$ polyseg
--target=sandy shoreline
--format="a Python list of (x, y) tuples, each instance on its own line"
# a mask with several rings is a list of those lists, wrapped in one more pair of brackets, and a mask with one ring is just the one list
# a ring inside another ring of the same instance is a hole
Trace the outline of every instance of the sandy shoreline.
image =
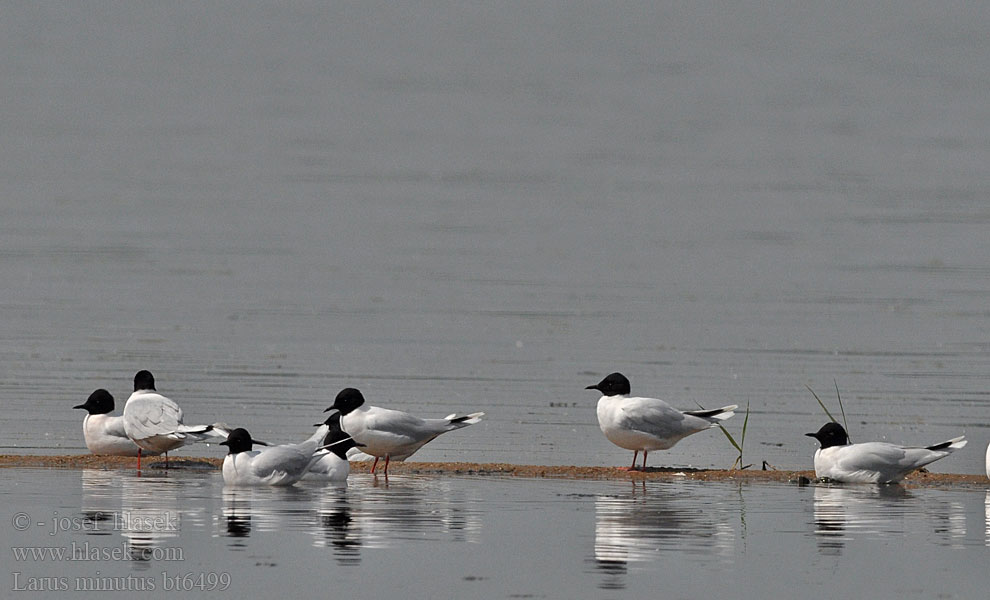
[[(652, 467), (645, 471), (629, 471), (616, 467), (549, 466), (493, 463), (435, 462), (406, 462), (390, 464), (390, 474), (416, 474), (490, 476), (506, 476), (532, 478), (590, 479), (603, 480), (678, 480), (776, 482), (802, 483), (815, 478), (812, 470), (738, 470)], [(0, 455), (0, 468), (121, 469), (136, 467), (136, 459), (127, 457), (82, 455), (49, 456), (29, 455)], [(904, 484), (919, 486), (952, 486), (990, 488), (990, 481), (982, 475), (916, 472), (905, 480)], [(169, 464), (178, 469), (219, 469), (223, 458), (172, 458)], [(162, 457), (144, 458), (143, 465), (146, 470), (162, 470), (165, 464)], [(352, 463), (352, 473), (363, 473), (366, 463)]]

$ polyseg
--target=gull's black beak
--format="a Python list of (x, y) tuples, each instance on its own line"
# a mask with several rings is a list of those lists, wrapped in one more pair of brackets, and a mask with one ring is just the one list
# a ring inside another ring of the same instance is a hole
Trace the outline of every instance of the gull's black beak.
[(328, 412), (332, 410), (338, 410), (335, 406), (331, 406), (324, 410), (323, 412)]
[(85, 404), (81, 404), (83, 405), (78, 405), (71, 408), (75, 409), (82, 409), (86, 408)]
[(587, 386), (585, 389), (590, 390), (599, 390), (597, 383), (596, 385)]
[(218, 443), (218, 445), (220, 445), (229, 446), (229, 442), (225, 440), (225, 441)]

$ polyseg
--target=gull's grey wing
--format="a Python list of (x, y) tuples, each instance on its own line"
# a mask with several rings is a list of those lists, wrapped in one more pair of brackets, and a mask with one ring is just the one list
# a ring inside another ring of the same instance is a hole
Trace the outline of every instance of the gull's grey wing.
[(622, 417), (617, 424), (624, 428), (643, 432), (661, 438), (667, 438), (682, 435), (688, 431), (692, 432), (710, 427), (710, 423), (700, 418), (684, 414), (662, 400), (651, 398), (629, 398), (621, 407), (619, 413)]
[(177, 431), (182, 424), (183, 414), (181, 408), (169, 398), (153, 392), (143, 394), (130, 398), (125, 406), (125, 426), (130, 437), (134, 439), (144, 439), (160, 435), (165, 435)]

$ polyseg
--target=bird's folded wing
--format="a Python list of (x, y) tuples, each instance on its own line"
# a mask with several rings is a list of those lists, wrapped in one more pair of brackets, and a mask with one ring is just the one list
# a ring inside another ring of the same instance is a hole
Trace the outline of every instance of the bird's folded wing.
[(673, 434), (681, 432), (683, 428), (684, 415), (676, 409), (659, 400), (647, 398), (632, 398), (629, 403), (622, 406), (619, 412), (621, 416), (617, 425), (627, 429), (639, 431), (660, 437), (667, 437)]
[(177, 404), (165, 397), (157, 394), (145, 394), (140, 397), (129, 400), (125, 409), (128, 429), (131, 436), (136, 439), (142, 439), (177, 431), (182, 422), (182, 411)]
[(372, 407), (365, 416), (365, 426), (369, 433), (374, 433), (419, 439), (424, 436), (434, 435), (445, 430), (447, 421), (436, 419), (437, 425), (432, 425), (427, 421), (401, 411)]
[(260, 478), (266, 478), (281, 473), (300, 473), (306, 470), (310, 462), (311, 454), (306, 454), (294, 445), (284, 445), (270, 448), (255, 456), (251, 468), (253, 474)]
[(911, 467), (911, 461), (908, 459), (904, 448), (892, 444), (877, 442), (870, 442), (853, 445), (843, 448), (836, 462), (837, 466), (843, 470), (849, 471), (866, 470), (883, 470), (890, 467), (907, 468)]

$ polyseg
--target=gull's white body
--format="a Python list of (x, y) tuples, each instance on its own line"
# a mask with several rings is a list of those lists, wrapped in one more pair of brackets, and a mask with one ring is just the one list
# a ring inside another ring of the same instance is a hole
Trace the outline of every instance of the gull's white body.
[(387, 457), (391, 460), (404, 460), (438, 435), (479, 422), (484, 413), (473, 413), (465, 420), (454, 423), (450, 421), (455, 415), (442, 419), (422, 419), (405, 412), (364, 405), (341, 417), (341, 428), (362, 446), (360, 450), (365, 454), (380, 458)]
[(347, 451), (347, 457), (348, 461), (361, 462), (365, 462), (370, 461), (376, 458), (363, 452), (358, 448), (352, 448)]
[(314, 461), (309, 466), (308, 471), (303, 478), (307, 480), (313, 480), (333, 482), (341, 482), (346, 481), (350, 472), (349, 462), (328, 451), (322, 451), (314, 457)]
[(724, 412), (711, 417), (699, 417), (679, 411), (660, 399), (644, 397), (634, 397), (623, 395), (603, 396), (598, 400), (597, 413), (600, 428), (608, 440), (622, 448), (635, 451), (648, 451), (669, 449), (682, 439), (690, 435), (714, 427), (717, 421), (726, 419), (734, 415), (735, 405), (724, 407)]
[(988, 445), (986, 457), (986, 472), (989, 479), (990, 477), (990, 445)]
[(204, 440), (202, 434), (208, 430), (207, 426), (184, 426), (183, 421), (183, 412), (175, 402), (154, 390), (137, 390), (131, 394), (125, 404), (122, 418), (125, 431), (128, 437), (145, 452), (156, 454), (171, 451), (188, 443)]
[(254, 486), (258, 485), (287, 486), (294, 484), (306, 475), (311, 466), (319, 456), (314, 456), (317, 452), (320, 444), (330, 429), (324, 424), (308, 439), (302, 443), (281, 445), (227, 455), (223, 460), (222, 473), (225, 484), (239, 486), (245, 485)]
[(631, 383), (622, 373), (615, 372), (608, 375), (597, 384), (584, 388), (597, 390), (602, 393), (597, 405), (597, 415), (600, 428), (608, 440), (619, 447), (635, 451), (630, 469), (635, 469), (638, 452), (643, 451), (642, 469), (646, 468), (647, 456), (650, 451), (668, 449), (685, 437), (712, 427), (719, 421), (733, 417), (736, 404), (717, 409), (683, 412), (656, 398), (631, 396)]
[(842, 483), (895, 483), (900, 481), (911, 472), (942, 458), (965, 446), (967, 441), (962, 437), (947, 441), (952, 444), (943, 449), (937, 450), (901, 446), (883, 442), (873, 442), (835, 446), (817, 450), (814, 459), (816, 477), (825, 478)]
[(123, 417), (106, 414), (88, 414), (84, 417), (83, 428), (85, 443), (89, 451), (95, 455), (138, 456), (138, 446), (127, 437), (124, 427)]

